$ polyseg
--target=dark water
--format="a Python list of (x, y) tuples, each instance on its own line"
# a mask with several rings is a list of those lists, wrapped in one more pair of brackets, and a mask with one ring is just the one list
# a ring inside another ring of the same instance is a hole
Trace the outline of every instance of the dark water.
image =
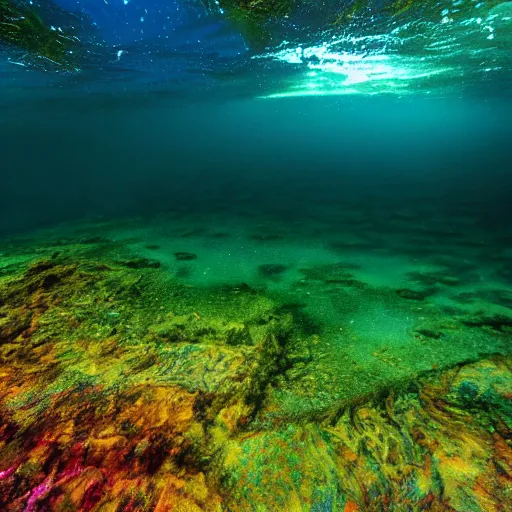
[[(52, 34), (63, 34), (59, 45), (70, 44), (69, 50), (56, 56), (44, 47), (28, 53), (22, 44), (3, 44), (0, 83), (2, 166), (2, 230), (84, 215), (165, 210), (178, 203), (210, 210), (220, 201), (237, 211), (240, 195), (259, 207), (295, 209), (297, 196), (308, 191), (309, 203), (323, 202), (323, 195), (357, 197), (370, 189), (397, 202), (426, 193), (442, 207), (462, 199), (479, 203), (485, 216), (500, 224), (505, 217), (509, 183), (512, 53), (511, 3), (498, 1), (412, 4), (405, 2), (302, 3), (285, 17), (267, 20), (257, 33), (269, 33), (265, 46), (254, 42), (255, 27), (233, 21), (229, 5), (212, 2), (106, 2), (57, 0), (33, 5)], [(16, 23), (17, 18), (11, 13), (2, 23)]]
[(382, 199), (400, 204), (423, 195), (444, 210), (461, 201), (472, 201), (490, 221), (507, 224), (511, 182), (508, 147), (512, 107), (507, 99), (466, 98), (426, 99), (421, 97), (404, 99), (378, 98), (314, 98), (275, 100), (245, 100), (186, 104), (152, 99), (133, 106), (111, 100), (68, 100), (56, 104), (7, 107), (4, 111), (1, 135), (3, 147), (3, 175), (2, 228), (25, 227), (58, 219), (129, 211), (142, 214), (179, 207), (212, 211), (219, 207), (236, 212), (243, 209), (295, 210), (297, 214), (325, 198), (369, 199), (369, 210)]
[(44, 22), (56, 29), (75, 26), (77, 59), (46, 46), (28, 52), (21, 42), (0, 42), (0, 511), (324, 511), (415, 511), (499, 512), (512, 509), (512, 261), (512, 2), (409, 3), (405, 2), (300, 3), (286, 15), (264, 21), (265, 46), (254, 26), (233, 19), (232, 2), (102, 1), (35, 3)]

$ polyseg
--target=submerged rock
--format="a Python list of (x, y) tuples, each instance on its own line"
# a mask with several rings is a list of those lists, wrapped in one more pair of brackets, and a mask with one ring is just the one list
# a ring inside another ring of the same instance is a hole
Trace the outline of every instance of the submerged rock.
[(135, 258), (137, 259), (125, 260), (121, 261), (118, 263), (128, 268), (135, 269), (158, 268), (161, 266), (160, 262), (156, 260), (147, 258)]
[(193, 253), (185, 252), (175, 252), (174, 255), (177, 261), (190, 261), (195, 260), (197, 259), (197, 255)]
[[(272, 299), (245, 283), (200, 289), (183, 285), (161, 268), (121, 265), (117, 259), (93, 260), (76, 256), (69, 260), (40, 260), (0, 280), (0, 510), (23, 510), (34, 502), (42, 510), (181, 510), (185, 511), (306, 510), (388, 510), (392, 503), (396, 509), (474, 511), (497, 510), (511, 499), (509, 481), (512, 456), (512, 363), (509, 357), (497, 357), (384, 384), (370, 393), (355, 393), (350, 400), (334, 400), (336, 385), (324, 380), (322, 361), (332, 353), (322, 353), (322, 326), (310, 315), (306, 303)], [(324, 287), (326, 277), (343, 279), (345, 270), (333, 267), (312, 270), (304, 276)], [(425, 322), (417, 332), (433, 339), (451, 326), (447, 322)], [(508, 320), (500, 317), (474, 317), (482, 324), (503, 330), (492, 334), (504, 338)], [(322, 386), (315, 407), (303, 408), (301, 391), (312, 386)], [(394, 369), (398, 363), (394, 351), (374, 349), (375, 357)], [(342, 373), (356, 363), (347, 357), (337, 371)], [(285, 400), (290, 414), (280, 413)]]
[(416, 330), (416, 332), (425, 337), (437, 340), (443, 337), (443, 332), (436, 330), (425, 328), (421, 328)]
[(461, 322), (466, 325), (473, 327), (485, 327), (493, 329), (499, 331), (503, 331), (512, 332), (512, 317), (504, 315), (495, 315), (493, 316), (487, 315), (474, 316), (476, 317), (465, 318), (461, 319)]
[(397, 295), (404, 299), (416, 301), (425, 301), (423, 300), (433, 293), (429, 290), (422, 290), (404, 289), (400, 289), (396, 291)]
[[(467, 511), (469, 502), (473, 511), (497, 510), (511, 498), (507, 476), (512, 469), (510, 463), (511, 445), (506, 439), (510, 432), (511, 404), (505, 388), (511, 390), (510, 359), (496, 359), (467, 365), (439, 374), (434, 373), (419, 379), (415, 385), (396, 393), (391, 390), (362, 404), (348, 406), (323, 422), (297, 423), (240, 436), (230, 447), (237, 457), (226, 457), (224, 471), (226, 477), (229, 509), (293, 510), (296, 502), (307, 510), (387, 510), (391, 503), (394, 509)], [(495, 415), (486, 414), (490, 403), (495, 407)], [(498, 465), (488, 465), (489, 457)], [(490, 396), (484, 400), (477, 400), (481, 396)], [(459, 390), (454, 396), (453, 389)]]
[(460, 284), (460, 279), (445, 272), (411, 272), (407, 274), (407, 278), (412, 281), (428, 287), (439, 285), (448, 286), (456, 286)]

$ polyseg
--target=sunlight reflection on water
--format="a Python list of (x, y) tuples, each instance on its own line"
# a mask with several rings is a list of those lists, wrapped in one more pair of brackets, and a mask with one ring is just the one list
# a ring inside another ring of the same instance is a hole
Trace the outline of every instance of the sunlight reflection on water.
[(512, 38), (512, 2), (506, 2), (489, 11), (485, 17), (472, 16), (456, 20), (450, 17), (450, 12), (443, 9), (438, 22), (415, 20), (396, 26), (396, 22), (384, 24), (377, 33), (354, 36), (357, 32), (355, 27), (347, 27), (341, 35), (333, 30), (324, 32), (320, 43), (299, 46), (285, 41), (277, 48), (252, 58), (268, 60), (295, 67), (300, 72), (284, 82), (281, 90), (260, 96), (264, 98), (278, 98), (292, 96), (313, 96), (359, 94), (369, 95), (390, 94), (442, 93), (455, 86), (459, 87), (480, 81), (483, 74), (502, 72), (510, 73)]

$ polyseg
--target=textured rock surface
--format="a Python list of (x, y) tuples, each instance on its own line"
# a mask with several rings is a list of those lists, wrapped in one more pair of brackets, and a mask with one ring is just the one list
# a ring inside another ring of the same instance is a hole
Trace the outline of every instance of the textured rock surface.
[[(128, 254), (110, 241), (90, 239), (90, 243), (67, 241), (45, 248), (18, 245), (5, 260), (0, 275), (0, 509), (8, 511), (66, 510), (177, 510), (181, 511), (314, 510), (406, 510), (501, 511), (512, 499), (509, 488), (512, 475), (512, 361), (507, 354), (454, 363), (447, 359), (444, 366), (404, 377), (398, 370), (404, 364), (393, 347), (375, 347), (372, 357), (398, 374), (370, 389), (364, 386), (365, 367), (346, 356), (347, 374), (334, 375), (321, 340), (327, 335), (299, 303), (280, 303), (277, 298), (248, 284), (201, 287), (184, 284), (161, 264)], [(489, 336), (505, 345), (510, 335), (507, 317), (479, 316), (464, 316), (462, 321), (435, 318), (415, 331), (421, 344), (441, 343), (452, 331)], [(352, 277), (347, 267), (339, 264), (300, 270), (300, 287), (336, 289)], [(372, 293), (366, 285), (344, 296), (340, 307), (347, 308), (358, 294)], [(385, 300), (406, 308), (411, 301), (388, 289)]]

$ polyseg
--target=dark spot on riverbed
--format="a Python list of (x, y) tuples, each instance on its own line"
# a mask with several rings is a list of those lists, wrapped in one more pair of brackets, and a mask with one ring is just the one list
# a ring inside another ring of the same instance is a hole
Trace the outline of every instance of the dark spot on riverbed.
[(195, 260), (197, 259), (197, 255), (193, 253), (185, 252), (175, 252), (174, 254), (175, 258), (179, 261), (190, 261)]
[(285, 265), (279, 264), (263, 264), (258, 267), (258, 271), (261, 276), (267, 278), (275, 278), (281, 276), (289, 268)]

